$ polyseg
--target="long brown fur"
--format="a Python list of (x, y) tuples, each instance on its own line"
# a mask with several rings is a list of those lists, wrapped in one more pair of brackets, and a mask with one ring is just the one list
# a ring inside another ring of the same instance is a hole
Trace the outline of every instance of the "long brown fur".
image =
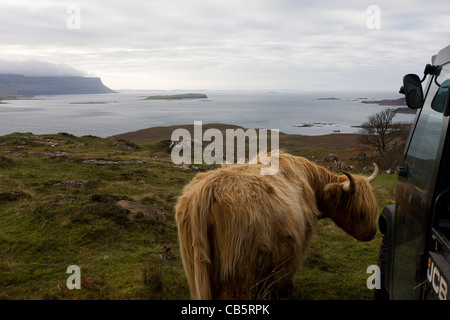
[(260, 175), (261, 164), (225, 165), (216, 170), (198, 174), (185, 188), (176, 206), (176, 216), (182, 259), (187, 277), (192, 299), (244, 299), (266, 297), (266, 291), (276, 287), (281, 291), (291, 292), (293, 288), (293, 276), (304, 258), (315, 227), (319, 219), (329, 217), (342, 229), (359, 240), (367, 241), (372, 239), (376, 234), (377, 204), (373, 191), (366, 177), (354, 176), (356, 187), (355, 192), (345, 192), (342, 187), (349, 179), (345, 176), (336, 175), (304, 158), (279, 153), (279, 172), (274, 175)]

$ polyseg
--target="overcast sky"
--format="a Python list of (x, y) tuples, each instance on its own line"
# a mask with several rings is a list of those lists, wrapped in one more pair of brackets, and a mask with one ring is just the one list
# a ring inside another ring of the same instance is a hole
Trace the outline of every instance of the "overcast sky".
[(30, 75), (84, 75), (101, 77), (105, 85), (113, 89), (233, 89), (353, 91), (398, 91), (405, 73), (422, 73), (431, 56), (450, 43), (450, 7), (447, 0), (372, 1), (356, 0), (343, 1), (255, 0), (185, 0), (87, 1), (16, 0), (0, 2), (0, 73), (22, 73)]

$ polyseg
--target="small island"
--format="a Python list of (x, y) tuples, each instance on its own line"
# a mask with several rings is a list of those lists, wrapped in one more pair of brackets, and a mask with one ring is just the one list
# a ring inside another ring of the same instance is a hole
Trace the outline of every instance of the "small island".
[(392, 106), (406, 106), (406, 102), (404, 96), (403, 98), (395, 99), (389, 99), (377, 100), (373, 100), (361, 101), (361, 103), (370, 104), (374, 104)]
[(184, 94), (166, 95), (162, 95), (150, 96), (145, 99), (146, 100), (172, 100), (191, 99), (203, 99), (208, 98), (206, 94), (196, 93), (188, 93)]
[(395, 106), (399, 107), (394, 110), (397, 113), (415, 114), (416, 110), (406, 107), (406, 101), (404, 97), (403, 98), (395, 99), (372, 100), (365, 101), (361, 101), (361, 103), (370, 104), (375, 104), (387, 106)]

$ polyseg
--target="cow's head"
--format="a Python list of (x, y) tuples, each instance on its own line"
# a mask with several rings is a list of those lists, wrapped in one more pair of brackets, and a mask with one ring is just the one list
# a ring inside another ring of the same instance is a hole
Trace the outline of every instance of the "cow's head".
[(360, 241), (368, 241), (373, 239), (377, 231), (377, 227), (378, 207), (374, 193), (370, 184), (376, 177), (378, 173), (378, 167), (374, 163), (374, 172), (370, 177), (360, 176), (353, 176), (348, 173), (343, 171), (346, 177), (342, 176), (338, 177), (337, 181), (327, 184), (324, 189), (323, 196), (319, 204), (319, 208), (324, 216), (332, 219), (340, 228)]

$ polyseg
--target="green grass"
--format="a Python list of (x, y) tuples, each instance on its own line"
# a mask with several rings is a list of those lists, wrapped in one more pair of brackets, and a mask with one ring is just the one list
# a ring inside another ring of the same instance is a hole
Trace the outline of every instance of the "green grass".
[[(138, 145), (122, 141), (92, 137), (77, 137), (67, 134), (34, 136), (29, 133), (17, 133), (0, 137), (0, 299), (189, 299), (189, 292), (180, 257), (174, 213), (174, 205), (183, 187), (197, 172), (212, 168), (201, 165), (184, 170), (173, 165), (169, 157), (164, 155), (168, 148), (165, 141)], [(297, 272), (295, 299), (371, 299), (372, 293), (366, 287), (366, 267), (376, 263), (381, 236), (368, 243), (358, 242), (338, 228), (329, 220), (322, 220), (317, 230), (303, 268)], [(126, 217), (127, 212), (110, 200), (124, 198), (162, 209), (168, 217), (165, 222), (142, 219), (131, 221)], [(396, 176), (381, 174), (374, 184), (380, 208), (393, 202)], [(77, 265), (81, 268), (82, 290), (68, 290), (66, 268), (71, 265)], [(85, 163), (84, 159), (99, 159), (111, 161), (142, 161), (143, 165), (126, 165), (116, 164), (100, 165)], [(57, 185), (68, 180), (86, 181), (81, 185)], [(65, 152), (71, 156), (58, 156), (56, 151)], [(309, 148), (303, 152), (309, 155), (313, 151)], [(295, 154), (301, 154), (303, 150), (297, 149)]]

